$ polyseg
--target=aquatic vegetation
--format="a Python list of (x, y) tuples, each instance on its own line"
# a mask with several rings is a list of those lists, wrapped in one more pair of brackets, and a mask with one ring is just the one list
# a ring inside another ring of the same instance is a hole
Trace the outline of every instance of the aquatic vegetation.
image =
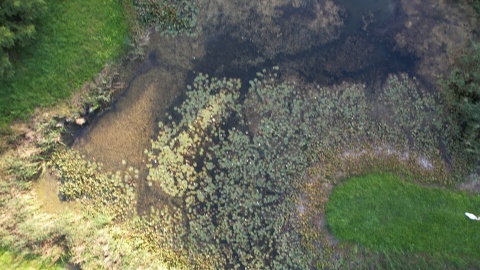
[(25, 188), (24, 182), (17, 181), (11, 177), (1, 175), (2, 181), (0, 181), (0, 217), (0, 246), (3, 252), (5, 248), (12, 253), (20, 255), (25, 255), (42, 256), (42, 260), (46, 263), (51, 264), (66, 256), (66, 251), (65, 227), (70, 224), (70, 220), (57, 218), (39, 211), (40, 205), (36, 202), (34, 194), (30, 190)]
[(53, 112), (49, 111), (42, 113), (37, 113), (27, 127), (15, 132), (12, 129), (0, 130), (6, 143), (15, 144), (23, 150), (14, 153), (6, 159), (7, 168), (6, 172), (18, 180), (25, 181), (29, 181), (33, 180), (43, 172), (45, 172), (45, 164), (51, 159), (51, 155), (56, 151), (61, 151), (65, 146), (65, 138), (70, 136), (67, 131), (72, 129), (73, 121), (80, 116), (91, 117), (99, 110), (105, 109), (109, 104), (114, 91), (118, 88), (118, 83), (117, 78), (118, 74), (106, 67), (103, 72), (96, 78), (95, 82), (92, 83), (81, 92), (77, 93), (78, 96), (73, 98), (75, 105), (67, 108), (62, 108), (61, 112)]
[(43, 119), (35, 123), (31, 131), (24, 135), (26, 141), (30, 144), (21, 151), (17, 152), (6, 159), (6, 163), (7, 167), (6, 172), (10, 175), (21, 181), (30, 181), (36, 178), (43, 170), (44, 161), (49, 158), (52, 153), (58, 146), (62, 145), (61, 139), (61, 135), (65, 130), (65, 128), (58, 119), (54, 118), (47, 120)]
[[(292, 177), (304, 169), (305, 157), (295, 155), (280, 155), (285, 145), (282, 141), (288, 142), (295, 134), (295, 130), (290, 130), (290, 125), (277, 125), (273, 122), (265, 121), (261, 131), (251, 139), (242, 119), (238, 106), (239, 80), (219, 80), (214, 78), (210, 81), (207, 76), (200, 75), (195, 81), (185, 103), (175, 111), (183, 113), (179, 123), (162, 124), (157, 141), (153, 142), (149, 157), (152, 164), (148, 178), (154, 185), (158, 185), (171, 195), (181, 199), (181, 206), (173, 210), (182, 213), (182, 223), (176, 225), (185, 224), (183, 246), (201, 258), (211, 258), (213, 267), (229, 266), (262, 268), (267, 266), (288, 268), (306, 265), (302, 255), (299, 235), (289, 227), (295, 224), (293, 199), (289, 198), (296, 187)], [(263, 108), (283, 118), (288, 119), (289, 109), (283, 110), (272, 102)], [(280, 85), (277, 97), (277, 101), (293, 92), (291, 85)], [(226, 126), (228, 118), (240, 117), (232, 127)], [(259, 84), (257, 89), (266, 95), (272, 90)], [(159, 226), (175, 226), (162, 220)], [(302, 150), (292, 148), (296, 153)], [(171, 160), (174, 155), (178, 160)]]
[[(340, 37), (344, 24), (344, 18), (345, 10), (332, 0), (310, 1), (302, 1), (292, 2), (288, 0), (277, 0), (273, 2), (248, 1), (238, 2), (230, 2), (218, 1), (198, 3), (203, 13), (202, 21), (208, 17), (207, 23), (202, 24), (202, 28), (213, 34), (225, 31), (235, 39), (248, 41), (252, 43), (262, 58), (273, 59), (280, 54), (292, 55), (309, 50), (315, 46), (324, 45)], [(212, 14), (214, 10), (222, 10), (221, 16)]]
[[(305, 173), (310, 165), (324, 161), (318, 149), (353, 149), (369, 143), (397, 147), (402, 150), (413, 149), (435, 161), (439, 156), (438, 151), (432, 151), (429, 147), (436, 147), (436, 128), (442, 126), (441, 119), (434, 120), (436, 109), (433, 97), (419, 89), (406, 75), (390, 77), (383, 94), (375, 101), (366, 100), (363, 85), (342, 84), (328, 89), (280, 81), (276, 73), (277, 67), (271, 72), (264, 71), (257, 73), (257, 78), (249, 82), (249, 92), (243, 104), (238, 98), (240, 85), (238, 80), (216, 79), (200, 74), (189, 88), (185, 102), (161, 123), (158, 138), (152, 142), (152, 149), (146, 152), (149, 158), (149, 174), (147, 180), (153, 190), (160, 189), (171, 196), (172, 205), (157, 210), (153, 205), (148, 218), (159, 227), (173, 232), (168, 238), (164, 235), (155, 239), (190, 251), (193, 264), (199, 264), (209, 257), (210, 267), (307, 268), (321, 255), (312, 246), (311, 227), (308, 220), (301, 219), (298, 203), (306, 194), (304, 188), (309, 182)], [(383, 109), (390, 118), (378, 117), (375, 112)], [(411, 164), (418, 161), (412, 153)], [(173, 219), (160, 218), (170, 215)], [(310, 211), (318, 211), (312, 208), (304, 208)]]
[[(249, 92), (245, 98), (240, 97), (241, 82), (237, 79), (219, 79), (200, 74), (186, 92), (186, 100), (160, 123), (157, 140), (152, 141), (152, 148), (146, 151), (148, 158), (148, 171), (147, 184), (151, 190), (164, 192), (170, 197), (167, 205), (153, 204), (134, 224), (135, 238), (143, 249), (161, 253), (160, 257), (170, 265), (185, 265), (189, 263), (202, 268), (237, 267), (308, 268), (328, 257), (328, 250), (317, 251), (321, 236), (311, 217), (322, 213), (318, 198), (329, 189), (305, 187), (316, 186), (315, 164), (330, 168), (330, 177), (339, 171), (355, 174), (378, 160), (386, 160), (376, 169), (397, 168), (405, 165), (422, 169), (418, 157), (427, 157), (433, 165), (432, 174), (437, 172), (439, 153), (429, 148), (437, 149), (436, 132), (443, 122), (433, 120), (437, 112), (434, 98), (417, 87), (407, 75), (391, 76), (385, 85), (385, 91), (375, 100), (367, 100), (364, 86), (346, 83), (328, 88), (280, 80), (275, 66), (272, 71), (263, 70), (249, 84)], [(101, 164), (87, 161), (73, 150), (57, 150), (52, 157), (51, 167), (61, 181), (60, 196), (67, 200), (83, 199), (94, 213), (109, 213), (115, 221), (130, 222), (125, 218), (134, 213), (135, 199), (134, 188), (140, 175), (139, 170), (125, 167), (125, 171), (112, 174), (102, 172)], [(403, 165), (393, 160), (404, 158), (401, 154), (412, 149), (418, 151), (418, 155), (411, 155)], [(350, 150), (351, 162), (341, 162), (337, 158)], [(379, 154), (378, 144), (388, 151), (398, 151), (393, 156)], [(355, 152), (369, 151), (377, 155), (354, 155)], [(438, 181), (439, 177), (424, 178), (429, 181)], [(366, 145), (374, 145), (368, 150)]]
[[(436, 161), (440, 158), (436, 137), (438, 132), (444, 125), (441, 120), (434, 120), (439, 111), (433, 96), (423, 91), (406, 75), (392, 76), (387, 80), (384, 90), (377, 99), (367, 100), (363, 85), (346, 83), (328, 88), (281, 80), (276, 66), (272, 71), (263, 70), (249, 84), (249, 91), (246, 97), (240, 97), (241, 82), (237, 79), (219, 79), (200, 74), (188, 88), (185, 101), (160, 123), (157, 140), (152, 141), (152, 149), (148, 151), (148, 176), (146, 180), (151, 190), (164, 192), (170, 196), (170, 203), (165, 205), (155, 204), (132, 224), (126, 217), (134, 213), (134, 187), (140, 171), (130, 168), (115, 174), (102, 173), (101, 164), (87, 161), (74, 151), (55, 151), (51, 164), (61, 181), (60, 195), (67, 200), (82, 199), (93, 213), (107, 213), (121, 226), (132, 226), (136, 232), (118, 246), (136, 245), (144, 250), (161, 253), (159, 257), (170, 265), (185, 265), (189, 263), (201, 268), (243, 267), (262, 268), (307, 268), (329, 259), (331, 254), (322, 241), (322, 235), (313, 217), (322, 213), (322, 204), (317, 201), (327, 189), (318, 184), (314, 168), (318, 166), (328, 167), (330, 180), (339, 171), (349, 174), (362, 172), (362, 168), (379, 160), (387, 160), (375, 168), (382, 170), (415, 165), (421, 156), (432, 163), (433, 171), (440, 167)], [(395, 159), (402, 159), (403, 151), (418, 151), (418, 155), (411, 154), (404, 164), (395, 163)], [(353, 157), (361, 157), (355, 161), (342, 163), (338, 158), (348, 152)], [(389, 155), (379, 154), (378, 145), (387, 151), (398, 151), (389, 159)], [(117, 229), (112, 235), (120, 234), (125, 229)], [(368, 155), (355, 155), (363, 151), (370, 151)], [(436, 182), (439, 178), (431, 177), (426, 180)], [(108, 251), (113, 257), (119, 254)], [(54, 122), (46, 126), (58, 126)], [(97, 249), (94, 254), (103, 252)]]
[(468, 3), (474, 7), (478, 15), (479, 13), (480, 15), (480, 1), (476, 0), (469, 0)]
[[(147, 227), (145, 223), (137, 218), (124, 220), (120, 223), (103, 205), (95, 205), (96, 212), (86, 200), (82, 204), (85, 208), (83, 214), (78, 214), (68, 211), (52, 214), (45, 213), (31, 190), (26, 191), (20, 188), (17, 181), (7, 177), (0, 182), (0, 193), (3, 197), (0, 201), (0, 246), (7, 247), (10, 252), (30, 258), (39, 256), (46, 265), (51, 265), (56, 262), (70, 262), (85, 269), (131, 269), (135, 268), (148, 269), (160, 269), (167, 268), (165, 261), (169, 262), (169, 266), (179, 269), (187, 269), (182, 257), (175, 256), (167, 249), (153, 249), (144, 243), (148, 243), (145, 236)], [(8, 268), (9, 264), (4, 266), (0, 260), (0, 265)], [(16, 264), (15, 268), (21, 266)]]
[[(56, 133), (44, 134), (46, 140), (41, 143), (48, 153), (56, 151), (50, 164), (61, 181), (60, 196), (67, 200), (81, 200), (96, 224), (84, 228), (90, 230), (70, 238), (75, 232), (62, 233), (75, 262), (86, 268), (149, 268), (159, 261), (166, 262), (168, 267), (203, 268), (305, 269), (312, 268), (348, 268), (338, 264), (343, 258), (338, 250), (331, 250), (324, 234), (321, 217), (330, 186), (337, 184), (342, 178), (371, 171), (391, 171), (422, 178), (424, 182), (448, 184), (451, 179), (441, 178), (445, 168), (440, 143), (448, 144), (446, 125), (439, 117), (444, 114), (437, 105), (437, 98), (426, 91), (409, 76), (402, 74), (391, 75), (375, 96), (365, 95), (365, 85), (349, 83), (326, 87), (310, 85), (290, 73), (283, 78), (277, 74), (278, 68), (257, 73), (257, 78), (250, 81), (248, 95), (240, 95), (241, 82), (236, 79), (219, 79), (200, 74), (188, 88), (185, 101), (159, 123), (158, 136), (146, 152), (148, 176), (145, 180), (140, 173), (144, 168), (127, 168), (115, 174), (101, 172), (101, 164), (87, 161), (76, 152), (59, 150)], [(297, 1), (279, 1), (265, 9), (262, 2), (239, 3), (249, 8), (224, 10), (248, 21), (249, 29), (240, 28), (231, 35), (254, 44), (260, 56), (255, 63), (264, 63), (263, 57), (272, 57), (277, 54), (302, 52), (338, 37), (342, 30), (344, 15), (332, 1), (301, 3)], [(192, 1), (134, 1), (144, 25), (155, 25), (162, 34), (194, 33), (197, 8)], [(87, 97), (86, 113), (108, 104), (112, 82), (104, 79), (93, 97)], [(145, 200), (146, 208), (140, 207), (141, 217), (135, 215), (135, 186), (139, 184), (152, 200)], [(363, 69), (371, 59), (362, 54), (356, 62), (347, 57), (341, 61), (351, 65), (344, 70), (355, 70), (354, 63)], [(352, 47), (364, 48), (365, 43), (358, 39), (350, 39), (345, 51)], [(11, 172), (19, 171), (31, 175), (27, 169), (12, 166)], [(293, 5), (293, 14), (285, 8)], [(214, 26), (206, 30), (218, 31)], [(85, 241), (95, 244), (85, 245)]]
[(188, 0), (164, 0), (160, 1), (150, 0), (136, 0), (134, 3), (137, 13), (142, 24), (150, 26), (150, 25), (154, 25), (157, 31), (161, 32), (163, 34), (175, 35), (179, 33), (193, 34), (196, 26), (196, 16), (198, 12), (198, 9), (194, 1)]
[[(86, 190), (82, 194), (89, 199), (81, 198), (83, 212), (79, 214), (67, 210), (52, 214), (46, 213), (39, 203), (33, 191), (25, 188), (22, 182), (11, 176), (2, 177), (0, 184), (0, 217), (0, 246), (5, 247), (16, 254), (20, 254), (24, 256), (40, 256), (46, 263), (63, 262), (67, 261), (86, 269), (130, 269), (134, 268), (151, 269), (161, 269), (168, 266), (178, 269), (186, 269), (184, 258), (172, 252), (166, 247), (159, 248), (148, 245), (150, 228), (146, 222), (137, 218), (124, 218), (133, 211), (134, 203), (125, 205), (131, 199), (133, 194), (121, 184), (124, 180), (119, 176), (127, 174), (100, 176), (100, 169), (92, 169), (93, 164), (85, 161), (76, 152), (60, 151), (54, 156), (57, 173), (62, 173), (64, 179), (68, 176), (75, 176), (76, 183), (71, 183), (66, 187), (61, 188), (64, 193), (72, 193), (80, 189)], [(139, 173), (135, 169), (125, 168), (129, 176), (134, 176)], [(99, 191), (93, 191), (87, 187), (93, 186)], [(89, 179), (80, 179), (89, 176), (94, 175)], [(128, 211), (124, 210), (128, 205)]]
[[(438, 103), (439, 96), (430, 94), (420, 87), (415, 79), (411, 79), (404, 74), (397, 76), (390, 76), (387, 80), (383, 93), (379, 96), (377, 109), (379, 113), (379, 117), (392, 131), (395, 135), (394, 138), (403, 139), (397, 142), (402, 145), (408, 146), (417, 152), (429, 156), (439, 156), (439, 148), (437, 136), (445, 140), (447, 139), (446, 124), (442, 110)], [(397, 136), (403, 134), (405, 136)]]
[[(164, 191), (173, 196), (183, 197), (187, 191), (197, 189), (195, 179), (206, 177), (207, 171), (212, 169), (209, 162), (201, 160), (208, 154), (208, 150), (214, 139), (223, 136), (219, 128), (227, 119), (232, 110), (236, 110), (235, 106), (239, 95), (240, 82), (236, 80), (218, 80), (214, 78), (210, 82), (207, 76), (200, 75), (194, 82), (194, 87), (198, 90), (188, 92), (186, 102), (179, 108), (175, 110), (182, 118), (178, 126), (174, 123), (172, 127), (159, 123), (160, 132), (157, 139), (152, 145), (152, 149), (159, 152), (155, 154), (149, 154), (149, 158), (154, 165), (155, 170), (150, 170), (149, 180), (162, 179), (161, 186)], [(196, 162), (206, 162), (205, 168), (198, 167)]]
[(138, 170), (130, 168), (122, 172), (118, 172), (114, 174), (101, 173), (101, 164), (85, 160), (79, 153), (73, 150), (63, 150), (53, 153), (51, 163), (52, 169), (57, 175), (61, 182), (59, 189), (59, 194), (63, 200), (88, 199), (86, 202), (97, 205), (95, 209), (101, 211), (104, 209), (108, 210), (113, 217), (120, 220), (133, 213), (135, 195), (134, 188), (134, 178), (138, 178)]
[(28, 181), (33, 179), (37, 177), (41, 173), (42, 169), (40, 161), (36, 157), (32, 157), (27, 160), (23, 160), (23, 159), (19, 157), (15, 157), (6, 160), (8, 165), (7, 172), (8, 173), (13, 176), (20, 181)]

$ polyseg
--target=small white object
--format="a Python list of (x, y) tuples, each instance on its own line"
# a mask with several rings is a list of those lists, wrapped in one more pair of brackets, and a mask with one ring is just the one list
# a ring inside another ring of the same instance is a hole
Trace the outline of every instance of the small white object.
[(475, 215), (471, 213), (465, 212), (465, 215), (472, 220), (476, 220), (479, 221), (480, 219), (480, 217), (478, 217)]
[(80, 126), (84, 125), (86, 123), (86, 119), (82, 117), (83, 118), (77, 118), (75, 121), (76, 124)]

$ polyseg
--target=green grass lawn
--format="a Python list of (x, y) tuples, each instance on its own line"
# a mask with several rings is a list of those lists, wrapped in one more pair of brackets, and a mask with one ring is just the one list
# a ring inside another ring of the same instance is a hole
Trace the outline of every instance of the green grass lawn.
[(117, 0), (70, 0), (66, 1), (46, 0), (48, 7), (48, 11), (45, 17), (41, 20), (36, 37), (32, 44), (15, 52), (13, 62), (15, 70), (15, 75), (7, 80), (0, 80), (0, 122), (7, 123), (14, 119), (28, 117), (36, 106), (49, 106), (60, 100), (70, 96), (72, 92), (80, 88), (85, 81), (90, 80), (98, 73), (107, 62), (116, 58), (123, 52), (128, 34), (128, 29), (121, 2)]
[(345, 242), (355, 243), (372, 251), (397, 256), (403, 254), (424, 254), (432, 258), (441, 258), (447, 262), (460, 266), (464, 264), (471, 265), (480, 262), (480, 221), (468, 220), (464, 213), (469, 212), (480, 215), (480, 196), (473, 196), (435, 188), (427, 188), (403, 181), (397, 176), (390, 174), (375, 174), (361, 177), (354, 177), (336, 188), (331, 196), (326, 209), (327, 221), (332, 232), (337, 238)]
[(24, 258), (16, 257), (11, 253), (7, 251), (0, 249), (0, 269), (33, 270), (56, 270), (65, 269), (64, 265), (56, 264), (52, 264), (42, 261), (37, 258)]

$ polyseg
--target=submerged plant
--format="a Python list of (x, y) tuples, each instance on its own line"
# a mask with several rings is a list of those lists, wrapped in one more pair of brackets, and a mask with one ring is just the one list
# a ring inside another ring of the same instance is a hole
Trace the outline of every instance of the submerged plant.
[(435, 99), (439, 98), (430, 94), (419, 87), (416, 81), (411, 79), (404, 74), (397, 76), (391, 76), (388, 78), (383, 92), (378, 99), (380, 108), (387, 109), (382, 112), (389, 112), (378, 117), (387, 124), (389, 128), (394, 134), (396, 138), (403, 139), (403, 144), (416, 150), (417, 152), (431, 156), (438, 156), (439, 152), (438, 141), (436, 137), (442, 138), (446, 138), (443, 129), (444, 125), (443, 114)]
[(154, 0), (136, 0), (134, 2), (140, 21), (146, 26), (154, 25), (157, 30), (163, 34), (175, 35), (181, 33), (193, 34), (196, 26), (196, 16), (198, 12), (198, 9), (194, 1), (188, 0), (162, 0), (158, 1)]

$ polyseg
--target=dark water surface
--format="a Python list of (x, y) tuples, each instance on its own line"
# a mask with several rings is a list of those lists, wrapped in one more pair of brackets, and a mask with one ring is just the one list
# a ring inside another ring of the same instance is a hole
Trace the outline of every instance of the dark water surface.
[[(236, 38), (227, 33), (220, 33), (211, 37), (206, 43), (205, 56), (194, 63), (194, 69), (218, 77), (225, 77), (240, 78), (246, 87), (248, 81), (254, 78), (256, 73), (264, 68), (270, 68), (275, 65), (279, 66), (284, 73), (295, 73), (307, 81), (322, 85), (338, 84), (344, 81), (371, 84), (379, 80), (383, 81), (389, 73), (412, 73), (418, 58), (414, 54), (395, 50), (392, 38), (395, 29), (403, 26), (397, 24), (395, 19), (401, 15), (395, 0), (370, 0), (366, 1), (342, 0), (337, 2), (347, 9), (345, 16), (345, 26), (339, 39), (325, 45), (314, 45), (307, 50), (297, 52), (293, 54), (280, 54), (271, 59), (263, 57), (261, 48), (256, 47), (252, 42)], [(289, 7), (279, 20), (287, 19), (293, 10), (301, 16), (308, 17), (311, 11), (307, 8), (303, 10)], [(372, 22), (365, 23), (370, 15)]]

